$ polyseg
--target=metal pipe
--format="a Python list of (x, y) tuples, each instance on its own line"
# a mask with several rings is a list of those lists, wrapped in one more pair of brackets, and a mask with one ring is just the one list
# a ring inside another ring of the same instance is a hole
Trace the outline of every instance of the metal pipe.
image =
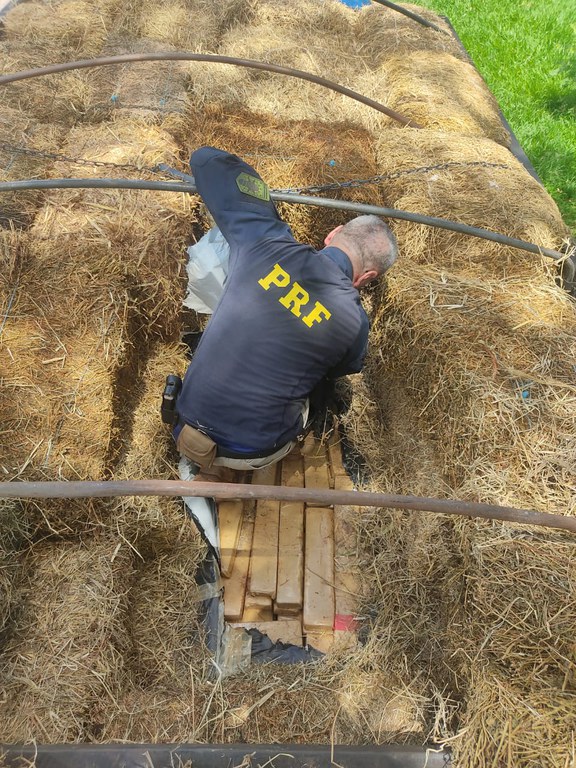
[(373, 0), (373, 1), (393, 10), (417, 22), (422, 25), (433, 29), (444, 34), (449, 34), (449, 33), (421, 16), (388, 0)]
[(570, 531), (576, 533), (576, 518), (561, 515), (467, 501), (387, 494), (374, 492), (354, 491), (224, 483), (208, 483), (197, 481), (153, 480), (99, 481), (6, 482), (0, 483), (0, 498), (86, 498), (127, 496), (206, 497), (219, 499), (263, 499), (310, 503), (318, 506), (343, 505), (403, 509), (508, 521), (528, 525), (541, 526)]
[(390, 117), (400, 123), (415, 128), (421, 127), (403, 115), (369, 98), (325, 78), (304, 71), (264, 62), (214, 54), (193, 53), (181, 51), (157, 53), (137, 53), (66, 62), (18, 72), (0, 76), (0, 86), (13, 82), (66, 71), (111, 65), (119, 63), (130, 63), (144, 61), (161, 61), (165, 60), (182, 61), (197, 61), (227, 64), (281, 74), (311, 82), (317, 84), (346, 96), (366, 105)]
[[(277, 192), (271, 192), (271, 196), (275, 201), (316, 206), (365, 214), (371, 214), (409, 221), (452, 231), (488, 240), (521, 250), (558, 260), (563, 260), (567, 258), (566, 254), (515, 238), (457, 222), (391, 208), (328, 198)], [(0, 192), (36, 189), (90, 188), (121, 189), (138, 189), (193, 193), (197, 191), (195, 185), (176, 182), (162, 182), (128, 179), (33, 179), (9, 182), (0, 182)]]

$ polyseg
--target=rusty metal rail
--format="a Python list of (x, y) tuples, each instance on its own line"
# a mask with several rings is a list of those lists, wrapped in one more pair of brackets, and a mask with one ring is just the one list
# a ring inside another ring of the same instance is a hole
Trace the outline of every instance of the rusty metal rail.
[(388, 494), (375, 492), (352, 491), (274, 486), (158, 480), (128, 480), (124, 481), (76, 481), (8, 482), (0, 483), (0, 498), (83, 498), (128, 496), (207, 497), (218, 499), (268, 499), (305, 502), (319, 506), (342, 505), (401, 509), (500, 520), (527, 525), (546, 527), (576, 532), (576, 517), (468, 501)]

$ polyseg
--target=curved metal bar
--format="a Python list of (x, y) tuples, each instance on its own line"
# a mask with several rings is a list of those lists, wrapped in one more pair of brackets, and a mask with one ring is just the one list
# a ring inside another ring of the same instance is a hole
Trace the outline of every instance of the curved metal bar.
[(159, 480), (18, 482), (0, 482), (0, 498), (84, 498), (129, 496), (204, 497), (221, 499), (267, 499), (284, 501), (305, 502), (318, 506), (343, 505), (400, 509), (503, 520), (529, 525), (542, 526), (576, 532), (576, 517), (460, 500), (442, 499), (370, 492), (258, 485)]
[(432, 22), (429, 21), (423, 17), (388, 0), (373, 0), (373, 1), (393, 10), (413, 20), (422, 25), (433, 29), (443, 34), (450, 34), (445, 30), (444, 30)]
[[(566, 254), (515, 238), (457, 222), (391, 208), (326, 198), (271, 191), (271, 196), (275, 201), (316, 206), (365, 214), (371, 214), (409, 221), (460, 233), (488, 240), (521, 250), (561, 261), (567, 258)], [(9, 182), (0, 182), (0, 192), (34, 189), (78, 188), (135, 189), (196, 193), (196, 186), (190, 183), (170, 182), (162, 182), (128, 179), (90, 179), (34, 179)]]
[(119, 63), (130, 63), (134, 62), (171, 60), (178, 61), (197, 61), (227, 64), (281, 74), (312, 82), (351, 98), (372, 108), (390, 117), (400, 123), (415, 128), (422, 127), (403, 115), (383, 105), (376, 101), (327, 79), (304, 71), (264, 62), (248, 59), (212, 54), (192, 53), (184, 51), (157, 53), (137, 53), (66, 62), (0, 76), (0, 86), (22, 80), (71, 70), (111, 65)]

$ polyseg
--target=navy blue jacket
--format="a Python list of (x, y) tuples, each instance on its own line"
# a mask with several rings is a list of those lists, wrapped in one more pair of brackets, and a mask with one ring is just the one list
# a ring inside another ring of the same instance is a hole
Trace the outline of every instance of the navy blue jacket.
[(252, 167), (234, 155), (205, 146), (194, 152), (190, 163), (199, 193), (230, 246), (229, 272), (221, 298), (207, 326), (185, 376), (178, 404), (180, 421), (199, 428), (225, 449), (242, 452), (270, 452), (294, 438), (301, 429), (301, 408), (313, 388), (325, 376), (334, 378), (361, 370), (367, 343), (369, 323), (352, 282), (352, 265), (344, 252), (332, 246), (319, 251), (295, 241), (287, 224), (280, 219), (265, 184)]

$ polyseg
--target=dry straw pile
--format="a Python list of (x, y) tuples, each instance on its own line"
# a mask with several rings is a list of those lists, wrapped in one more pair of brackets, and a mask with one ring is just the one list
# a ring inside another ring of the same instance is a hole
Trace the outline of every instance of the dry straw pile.
[[(159, 344), (151, 353), (146, 365), (139, 375), (143, 388), (131, 414), (130, 437), (125, 441), (126, 449), (119, 462), (115, 474), (118, 479), (145, 478), (177, 479), (178, 456), (169, 429), (159, 420), (159, 397), (168, 373), (184, 374), (185, 360), (182, 344)], [(121, 497), (116, 500), (118, 523), (126, 536), (136, 543), (140, 537), (156, 530), (163, 539), (178, 531), (182, 523), (182, 506), (180, 500), (151, 497)]]
[(3, 650), (1, 666), (4, 696), (0, 705), (3, 739), (8, 742), (47, 741), (77, 741), (86, 739), (86, 723), (91, 722), (96, 708), (113, 706), (119, 689), (127, 638), (125, 623), (125, 600), (131, 568), (127, 548), (122, 553), (114, 539), (92, 539), (88, 545), (73, 542), (37, 543), (31, 548), (23, 564), (28, 576), (18, 595), (19, 608), (10, 639)]
[[(41, 2), (34, 0), (14, 6), (3, 18), (4, 38), (1, 43), (1, 68), (3, 73), (96, 56), (100, 53), (114, 22), (113, 2), (92, 3), (85, 0), (65, 0), (61, 2)], [(108, 110), (109, 84), (105, 70), (71, 72), (45, 80), (33, 80), (29, 82), (11, 84), (2, 90), (5, 103), (17, 109), (22, 109), (37, 120), (71, 125), (79, 119), (92, 120), (103, 109)]]
[[(367, 642), (307, 668), (256, 667), (230, 680), (206, 680), (211, 663), (198, 636), (199, 604), (193, 574), (205, 551), (177, 501), (129, 498), (108, 503), (5, 504), (0, 615), (9, 641), (1, 654), (0, 680), (14, 693), (2, 719), (0, 739), (269, 742), (449, 741), (458, 766), (566, 765), (574, 734), (574, 543), (568, 535), (523, 530), (516, 526), (386, 510), (364, 510), (355, 521), (362, 546), (357, 562), (365, 577)], [(306, 82), (214, 64), (149, 64), (59, 76), (56, 89), (39, 80), (10, 89), (5, 132), (41, 149), (55, 132), (65, 158), (40, 165), (34, 156), (3, 172), (14, 175), (146, 177), (158, 161), (184, 168), (190, 150), (207, 142), (244, 156), (274, 188), (306, 187), (383, 175), (379, 184), (337, 189), (329, 194), (444, 217), (558, 248), (567, 234), (555, 204), (512, 154), (494, 101), (454, 39), (376, 5), (355, 13), (335, 0), (231, 0), (217, 4), (191, 0), (122, 6), (110, 3), (53, 2), (49, 52), (52, 60), (115, 52), (185, 48), (265, 60), (319, 73), (400, 110), (424, 127), (403, 128), (384, 115)], [(354, 378), (346, 432), (364, 459), (364, 482), (382, 491), (480, 500), (573, 514), (576, 313), (573, 300), (557, 286), (550, 261), (482, 240), (404, 222), (393, 222), (402, 257), (383, 283), (364, 296), (372, 317), (372, 344), (364, 374)], [(2, 230), (0, 411), (8, 439), (0, 464), (9, 478), (175, 477), (176, 456), (168, 431), (159, 423), (158, 402), (164, 376), (187, 365), (177, 338), (181, 325), (198, 322), (181, 314), (183, 249), (210, 221), (196, 200), (161, 193), (82, 190), (9, 200), (5, 211), (24, 231)], [(35, 45), (47, 5), (29, 2), (7, 16), (4, 69), (48, 61), (47, 49)], [(347, 214), (280, 206), (297, 237), (316, 246)]]
[[(34, 154), (26, 154), (18, 150), (19, 147), (36, 151), (53, 152), (59, 147), (60, 133), (52, 124), (41, 124), (22, 111), (5, 106), (0, 114), (0, 181), (13, 181), (24, 178), (42, 177), (45, 172), (45, 158)], [(40, 203), (41, 195), (33, 191), (14, 193), (3, 193), (0, 202), (0, 225), (4, 227), (23, 227), (29, 224), (36, 208)]]

